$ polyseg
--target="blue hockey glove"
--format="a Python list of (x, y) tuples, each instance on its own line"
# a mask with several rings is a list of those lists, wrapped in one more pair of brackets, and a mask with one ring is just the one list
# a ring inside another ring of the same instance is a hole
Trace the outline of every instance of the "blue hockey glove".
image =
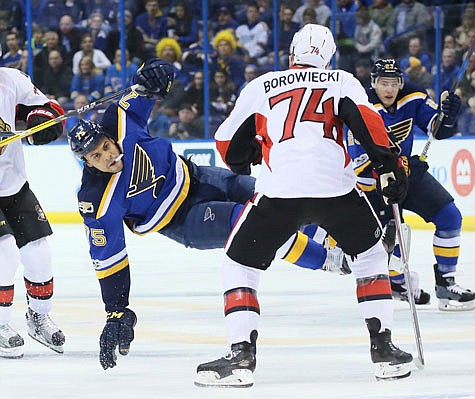
[(137, 72), (134, 78), (134, 83), (139, 84), (141, 87), (135, 90), (138, 94), (149, 98), (160, 99), (166, 96), (170, 91), (174, 78), (174, 70), (172, 64), (166, 61), (158, 59), (153, 59), (146, 62)]
[(455, 125), (456, 121), (462, 105), (460, 97), (454, 93), (448, 93), (444, 95), (445, 92), (441, 94), (440, 111), (445, 115), (442, 121), (442, 125), (447, 127), (451, 127)]
[(122, 355), (127, 355), (129, 351), (130, 345), (134, 338), (134, 330), (137, 320), (135, 313), (128, 308), (107, 313), (107, 320), (100, 337), (100, 355), (99, 360), (104, 370), (115, 367), (117, 357), (115, 351), (118, 345), (119, 353)]

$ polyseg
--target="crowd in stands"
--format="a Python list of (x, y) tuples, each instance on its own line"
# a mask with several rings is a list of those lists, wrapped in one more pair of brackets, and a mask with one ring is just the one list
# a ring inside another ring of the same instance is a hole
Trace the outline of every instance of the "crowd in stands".
[[(124, 88), (122, 77), (122, 57), (125, 56), (127, 83), (142, 62), (154, 56), (171, 61), (175, 70), (175, 82), (169, 96), (156, 104), (149, 121), (151, 134), (178, 139), (204, 138), (204, 43), (201, 1), (181, 0), (124, 0), (125, 54), (120, 51), (120, 0), (31, 0), (33, 81), (48, 97), (56, 99), (67, 109), (76, 108)], [(372, 63), (378, 58), (389, 56), (397, 59), (407, 81), (420, 85), (437, 101), (435, 89), (449, 90), (456, 78), (465, 53), (475, 44), (475, 5), (472, 1), (374, 0), (336, 0), (336, 36), (338, 49), (334, 66), (354, 73), (364, 86), (369, 87)], [(331, 27), (333, 17), (331, 0), (279, 0), (278, 25), (274, 27), (272, 0), (235, 1), (231, 0), (208, 0), (208, 20), (209, 112), (210, 136), (233, 108), (237, 97), (246, 84), (257, 76), (273, 69), (276, 61), (281, 69), (288, 66), (288, 49), (294, 33), (306, 23), (317, 23)], [(16, 68), (28, 73), (28, 47), (26, 41), (26, 0), (0, 0), (0, 40), (3, 50), (0, 66)], [(475, 135), (475, 55), (473, 55), (457, 91), (464, 103), (458, 123), (460, 135)], [(435, 64), (435, 3), (441, 5), (443, 17), (442, 30), (442, 58), (440, 66)], [(97, 119), (97, 112), (91, 112), (82, 118)], [(274, 52), (274, 35), (277, 31), (277, 53)], [(70, 119), (67, 128), (76, 122)]]

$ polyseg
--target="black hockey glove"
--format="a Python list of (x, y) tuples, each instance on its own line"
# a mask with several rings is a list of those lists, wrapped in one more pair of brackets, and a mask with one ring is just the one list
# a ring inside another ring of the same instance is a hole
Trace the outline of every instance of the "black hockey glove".
[[(65, 113), (62, 107), (57, 104), (53, 106), (49, 104), (45, 104), (44, 106), (36, 108), (29, 112), (26, 118), (26, 127), (28, 129), (53, 119)], [(47, 144), (61, 136), (63, 131), (63, 123), (57, 123), (28, 137), (29, 144), (40, 145)]]
[(382, 194), (384, 202), (387, 204), (401, 203), (405, 199), (408, 188), (408, 179), (404, 167), (403, 167), (400, 159), (398, 159), (397, 165), (391, 166), (379, 165), (375, 170), (377, 177), (377, 185), (378, 191)]
[(138, 84), (142, 86), (135, 90), (138, 94), (149, 98), (160, 99), (166, 96), (170, 91), (174, 78), (174, 70), (172, 64), (166, 61), (158, 59), (153, 59), (146, 62), (137, 72), (134, 78), (134, 83)]
[(100, 337), (100, 355), (99, 360), (104, 370), (115, 367), (117, 357), (115, 351), (118, 345), (119, 353), (122, 355), (128, 355), (130, 344), (134, 338), (134, 330), (137, 320), (135, 313), (128, 308), (107, 313), (107, 320)]
[(458, 115), (460, 111), (461, 107), (461, 100), (459, 96), (453, 93), (449, 93), (446, 91), (441, 94), (439, 105), (439, 112), (443, 113), (442, 123), (435, 136), (437, 140), (448, 138), (454, 135), (456, 131), (453, 128), (456, 123)]

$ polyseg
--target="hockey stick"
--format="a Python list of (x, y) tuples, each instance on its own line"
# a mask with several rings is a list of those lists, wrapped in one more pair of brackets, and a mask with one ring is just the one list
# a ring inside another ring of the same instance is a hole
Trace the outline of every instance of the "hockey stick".
[[(427, 153), (429, 148), (436, 136), (438, 131), (440, 128), (445, 115), (442, 111), (440, 111), (435, 122), (434, 121), (434, 126), (430, 133), (428, 138), (419, 157), (420, 161), (425, 161), (427, 158)], [(473, 48), (470, 48), (467, 53), (458, 73), (455, 81), (454, 81), (449, 93), (449, 94), (453, 94), (457, 88), (461, 81), (469, 64), (469, 60), (473, 52)]]
[(417, 312), (410, 279), (406, 242), (403, 235), (403, 227), (400, 216), (398, 203), (392, 205), (398, 241), (399, 243), (403, 268), (408, 295), (408, 300), (410, 307), (416, 344), (418, 355), (417, 359), (414, 359), (414, 363), (418, 369), (423, 369), (425, 364), (424, 360), (422, 343)]
[(114, 100), (128, 93), (137, 89), (140, 85), (136, 84), (117, 92), (74, 110), (69, 111), (63, 115), (45, 122), (23, 131), (4, 131), (0, 132), (0, 148), (5, 146), (14, 141), (30, 136), (53, 125), (61, 122), (71, 117), (84, 113), (93, 109), (112, 100)]

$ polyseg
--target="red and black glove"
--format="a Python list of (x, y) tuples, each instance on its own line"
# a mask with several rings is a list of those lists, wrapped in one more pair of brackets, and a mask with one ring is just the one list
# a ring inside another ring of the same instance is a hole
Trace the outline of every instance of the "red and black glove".
[(383, 197), (384, 202), (387, 204), (394, 204), (403, 202), (407, 194), (408, 186), (408, 179), (401, 159), (397, 158), (392, 162), (386, 164), (382, 164), (376, 167), (375, 170), (377, 177), (377, 188)]
[[(57, 103), (50, 102), (40, 107), (36, 107), (29, 112), (26, 118), (26, 125), (27, 129), (34, 127), (45, 122), (56, 118), (64, 114), (63, 108)], [(55, 140), (62, 135), (64, 122), (60, 123), (57, 123), (28, 137), (29, 144), (40, 145), (49, 143)]]

